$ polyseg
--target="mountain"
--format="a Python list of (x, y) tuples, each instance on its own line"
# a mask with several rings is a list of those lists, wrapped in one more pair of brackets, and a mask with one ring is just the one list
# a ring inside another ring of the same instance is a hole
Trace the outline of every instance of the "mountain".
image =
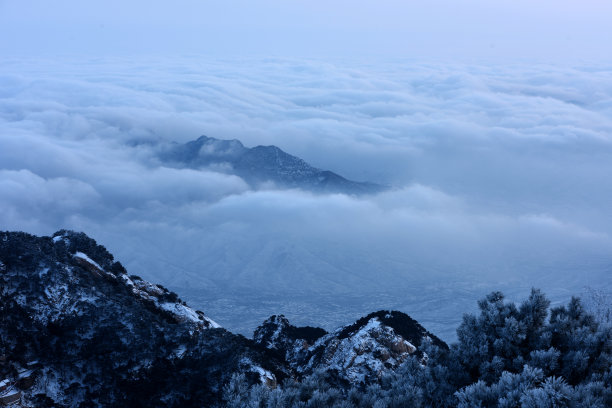
[(272, 384), (288, 376), (284, 362), (250, 340), (226, 331), (203, 313), (192, 309), (164, 287), (146, 282), (136, 276), (128, 276), (124, 268), (104, 248), (82, 233), (60, 231), (52, 237), (40, 237), (14, 232), (0, 233), (0, 377), (12, 386), (13, 395), (22, 394), (25, 406), (79, 406), (83, 404), (110, 406), (207, 406), (218, 399), (221, 388), (235, 372)]
[(589, 313), (578, 298), (549, 310), (550, 302), (537, 288), (521, 304), (506, 300), (501, 292), (494, 292), (478, 302), (479, 316), (466, 314), (457, 331), (459, 341), (450, 347), (402, 312), (381, 310), (331, 332), (315, 327), (296, 327), (283, 316), (273, 315), (256, 329), (252, 340), (226, 331), (201, 311), (194, 310), (165, 288), (128, 274), (106, 249), (84, 234), (62, 230), (49, 237), (39, 237), (20, 232), (0, 232), (0, 405), (28, 407), (352, 407), (598, 407), (612, 407), (612, 326)]
[(423, 343), (427, 342), (442, 348), (448, 348), (446, 344), (404, 313), (393, 311), (379, 311), (368, 315), (358, 320), (354, 324), (339, 328), (332, 333), (327, 333), (321, 329), (310, 327), (293, 327), (284, 316), (273, 316), (264, 322), (254, 333), (255, 342), (269, 349), (279, 352), (292, 369), (303, 375), (310, 375), (316, 370), (336, 371), (337, 377), (351, 384), (368, 383), (378, 380), (392, 372), (411, 355), (424, 357), (420, 348)]
[(265, 183), (272, 183), (279, 188), (297, 188), (317, 192), (340, 193), (357, 195), (379, 193), (387, 188), (376, 183), (351, 181), (333, 172), (326, 170), (321, 170), (310, 165), (303, 160), (287, 153), (275, 146), (258, 146), (251, 148), (247, 148), (238, 140), (221, 140), (205, 136), (202, 136), (196, 140), (182, 144), (174, 143), (163, 147), (158, 156), (163, 162), (174, 166), (198, 169), (211, 167), (239, 176), (253, 186), (258, 186)]
[(211, 406), (220, 403), (224, 388), (234, 376), (242, 376), (250, 383), (274, 387), (287, 378), (297, 380), (317, 370), (336, 372), (339, 379), (349, 385), (377, 381), (411, 355), (421, 356), (419, 346), (426, 341), (446, 348), (446, 345), (407, 316), (398, 312), (377, 312), (330, 333), (320, 328), (291, 326), (283, 316), (273, 316), (257, 328), (253, 340), (226, 331), (204, 313), (191, 308), (173, 292), (131, 274), (103, 247), (84, 234), (63, 230), (50, 237), (40, 237), (20, 232), (0, 232), (0, 400), (2, 404), (20, 400), (23, 406), (47, 407), (106, 406)]

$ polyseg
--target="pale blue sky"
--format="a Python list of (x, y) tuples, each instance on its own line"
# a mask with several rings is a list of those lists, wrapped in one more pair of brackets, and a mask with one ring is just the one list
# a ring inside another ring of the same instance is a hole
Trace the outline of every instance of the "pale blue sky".
[(575, 61), (588, 60), (608, 60), (612, 54), (612, 25), (608, 23), (612, 12), (612, 2), (600, 0), (563, 1), (489, 0), (375, 1), (268, 0), (252, 1), (241, 0), (207, 1), (183, 0), (172, 1), (140, 0), (125, 1), (23, 0), (0, 0), (0, 52), (6, 54), (85, 54), (100, 55), (197, 53), (215, 56), (263, 55), (309, 57), (328, 56), (353, 57), (369, 56), (466, 59), (502, 58)]

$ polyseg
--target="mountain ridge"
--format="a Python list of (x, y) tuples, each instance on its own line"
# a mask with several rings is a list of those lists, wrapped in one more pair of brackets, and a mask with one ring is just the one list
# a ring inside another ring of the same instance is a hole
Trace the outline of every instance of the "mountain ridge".
[(310, 191), (324, 193), (341, 193), (355, 195), (376, 194), (389, 188), (375, 183), (353, 181), (329, 170), (322, 170), (312, 166), (302, 159), (287, 153), (275, 145), (264, 146), (260, 145), (250, 148), (245, 147), (238, 139), (225, 140), (202, 136), (197, 139), (181, 144), (175, 142), (162, 148), (158, 155), (162, 162), (175, 166), (199, 169), (215, 166), (216, 170), (223, 169), (230, 174), (234, 174), (244, 179), (251, 186), (256, 188), (267, 183), (271, 183), (280, 188), (298, 188)]
[(458, 342), (448, 346), (403, 312), (382, 310), (367, 315), (350, 324), (330, 332), (314, 327), (295, 327), (282, 315), (273, 315), (255, 330), (252, 340), (217, 326), (204, 312), (194, 310), (168, 289), (129, 274), (104, 247), (83, 233), (61, 230), (51, 236), (41, 237), (21, 232), (0, 232), (0, 404), (42, 408), (119, 406), (140, 407), (328, 407), (341, 408), (401, 407), (585, 407), (602, 408), (612, 406), (612, 328), (610, 321), (591, 315), (578, 298), (549, 310), (550, 302), (537, 288), (520, 304), (506, 300), (501, 292), (493, 292), (478, 302), (479, 315), (466, 314), (457, 330)]
[[(359, 332), (370, 343), (366, 349), (351, 333), (338, 340), (337, 334), (346, 330), (342, 327), (332, 334), (316, 327), (296, 328), (283, 318), (270, 318), (273, 325), (280, 324), (286, 348), (268, 346), (280, 339), (261, 340), (270, 334), (265, 321), (252, 340), (227, 331), (202, 312), (192, 309), (175, 294), (159, 284), (153, 284), (127, 272), (104, 247), (83, 233), (61, 230), (51, 236), (41, 237), (21, 232), (0, 232), (0, 337), (0, 381), (4, 384), (0, 390), (0, 403), (6, 398), (17, 398), (25, 406), (47, 407), (56, 406), (127, 406), (213, 406), (221, 403), (222, 391), (234, 376), (241, 375), (251, 383), (274, 387), (285, 379), (297, 380), (317, 370), (333, 371), (347, 384), (375, 382), (415, 352), (416, 347), (393, 347), (404, 344), (420, 344), (423, 340), (418, 333), (408, 339), (397, 334), (392, 327), (379, 323), (375, 329)], [(346, 371), (339, 364), (359, 357), (359, 362)]]

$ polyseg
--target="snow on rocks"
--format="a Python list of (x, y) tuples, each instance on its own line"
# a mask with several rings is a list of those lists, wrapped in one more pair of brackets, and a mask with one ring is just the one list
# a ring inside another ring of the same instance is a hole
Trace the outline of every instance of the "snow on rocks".
[(396, 367), (410, 355), (416, 351), (416, 347), (399, 335), (390, 327), (381, 324), (378, 318), (373, 317), (367, 323), (351, 336), (341, 339), (332, 335), (328, 340), (323, 355), (323, 362), (329, 367), (345, 372), (348, 380), (355, 383), (364, 381), (371, 376), (380, 377), (389, 369)]
[(205, 316), (202, 316), (204, 320), (208, 323), (210, 328), (221, 328), (222, 326), (217, 323), (213, 320)]
[(176, 317), (178, 321), (185, 322), (190, 322), (194, 323), (201, 324), (208, 328), (218, 328), (222, 327), (212, 320), (204, 316), (201, 312), (199, 313), (187, 306), (180, 303), (168, 303), (170, 302), (160, 304), (160, 308), (171, 313)]
[(251, 367), (259, 374), (261, 383), (271, 388), (275, 388), (276, 386), (276, 378), (273, 373), (269, 372), (271, 371), (266, 370), (259, 366), (255, 365)]
[(254, 333), (255, 342), (269, 349), (276, 350), (284, 354), (286, 361), (300, 374), (307, 375), (319, 369), (336, 370), (347, 380), (353, 383), (368, 382), (380, 378), (386, 373), (392, 371), (413, 354), (420, 355), (419, 346), (430, 337), (430, 333), (406, 314), (395, 311), (378, 311), (358, 320), (353, 324), (342, 327), (332, 333), (327, 334), (321, 329), (305, 327), (299, 328), (292, 326), (284, 316), (273, 316), (266, 320)]
[[(133, 277), (134, 279), (124, 275), (120, 276), (125, 284), (130, 287), (133, 294), (144, 300), (153, 302), (160, 309), (170, 313), (175, 317), (178, 322), (194, 323), (204, 328), (220, 328), (221, 326), (203, 314), (180, 302), (178, 298), (162, 286), (147, 282), (138, 277)], [(165, 297), (175, 297), (175, 301), (161, 300)]]
[[(141, 279), (132, 279), (126, 275), (120, 275), (119, 278), (128, 286), (135, 295), (143, 299), (154, 302), (159, 308), (172, 314), (180, 322), (188, 322), (197, 324), (205, 328), (220, 328), (221, 326), (206, 316), (201, 312), (197, 312), (191, 308), (179, 302), (164, 302), (159, 300), (165, 295), (167, 295), (171, 292), (159, 285), (152, 284)], [(97, 276), (107, 275), (117, 280), (117, 276), (107, 272), (96, 262), (83, 252), (77, 251), (72, 257), (78, 265), (88, 270)]]
[(87, 255), (82, 252), (78, 251), (73, 255), (73, 258), (77, 264), (88, 270), (94, 274), (99, 275), (103, 274), (104, 272), (103, 268), (99, 264), (94, 261)]
[(6, 406), (10, 404), (13, 404), (21, 400), (22, 395), (21, 391), (14, 387), (9, 387), (9, 388), (1, 392), (0, 393), (0, 404)]
[(185, 345), (181, 345), (175, 349), (173, 354), (176, 358), (181, 359), (184, 357), (187, 351), (187, 347)]
[(163, 303), (159, 306), (163, 309), (173, 314), (178, 317), (182, 321), (190, 321), (196, 323), (200, 322), (199, 316), (197, 314), (194, 310), (188, 307), (178, 303)]
[[(220, 327), (202, 313), (189, 307), (174, 293), (160, 285), (152, 284), (126, 272), (107, 250), (83, 234), (67, 231), (55, 235), (70, 238), (70, 245), (64, 245), (62, 239), (38, 237), (23, 233), (0, 233), (0, 249), (2, 254), (12, 251), (0, 276), (0, 294), (9, 306), (0, 320), (0, 341), (7, 349), (0, 352), (0, 406), (6, 403), (28, 406), (75, 406), (85, 403), (93, 405), (123, 406), (131, 395), (131, 380), (144, 390), (147, 386), (157, 395), (143, 393), (150, 407), (165, 398), (173, 405), (192, 396), (192, 389), (203, 387), (197, 406), (206, 406), (208, 396), (217, 395), (234, 374), (249, 373), (249, 379), (274, 386), (278, 375), (284, 378), (290, 375), (290, 371), (277, 355), (253, 344), (250, 340), (222, 329), (207, 330)], [(161, 370), (170, 372), (167, 381), (159, 382), (157, 375)], [(242, 368), (239, 361), (246, 356), (252, 364)], [(127, 380), (120, 388), (116, 379)]]
[(259, 375), (259, 380), (261, 384), (271, 388), (275, 388), (277, 384), (276, 376), (271, 372), (254, 363), (249, 358), (245, 357), (240, 362), (241, 367), (246, 371), (255, 373)]
[(66, 246), (70, 245), (70, 240), (66, 232), (63, 232), (57, 231), (52, 238), (52, 242), (55, 244), (60, 243), (58, 242), (63, 241)]

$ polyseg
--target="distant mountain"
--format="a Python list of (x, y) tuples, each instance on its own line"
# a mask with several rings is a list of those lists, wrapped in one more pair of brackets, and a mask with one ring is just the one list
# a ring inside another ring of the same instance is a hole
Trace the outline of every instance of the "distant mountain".
[(22, 406), (35, 407), (118, 406), (210, 407), (220, 403), (223, 390), (233, 376), (241, 376), (251, 383), (274, 387), (288, 377), (297, 380), (317, 370), (334, 371), (347, 385), (377, 381), (412, 355), (420, 355), (419, 346), (427, 340), (442, 347), (447, 346), (407, 316), (397, 312), (378, 312), (329, 334), (321, 328), (292, 326), (283, 316), (273, 316), (257, 329), (253, 340), (228, 332), (200, 311), (193, 310), (174, 293), (126, 272), (106, 249), (84, 234), (62, 230), (49, 237), (39, 237), (19, 232), (0, 232), (0, 400), (0, 405), (20, 401)]
[(216, 170), (220, 169), (239, 176), (255, 187), (269, 181), (281, 188), (297, 188), (317, 192), (340, 193), (357, 195), (366, 194), (372, 194), (384, 191), (387, 187), (375, 183), (351, 181), (333, 172), (326, 170), (321, 170), (310, 165), (303, 160), (287, 153), (275, 146), (258, 146), (251, 148), (247, 148), (238, 140), (222, 140), (204, 136), (196, 140), (181, 144), (175, 143), (165, 146), (158, 155), (162, 161), (174, 166), (200, 169), (214, 166)]

